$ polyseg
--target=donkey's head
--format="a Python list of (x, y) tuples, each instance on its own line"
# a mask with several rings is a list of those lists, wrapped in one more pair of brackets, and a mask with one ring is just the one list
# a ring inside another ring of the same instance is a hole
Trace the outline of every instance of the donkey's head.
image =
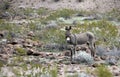
[(65, 33), (66, 41), (70, 41), (71, 35), (71, 31), (70, 33), (71, 27), (72, 26), (66, 26), (65, 28), (66, 32)]

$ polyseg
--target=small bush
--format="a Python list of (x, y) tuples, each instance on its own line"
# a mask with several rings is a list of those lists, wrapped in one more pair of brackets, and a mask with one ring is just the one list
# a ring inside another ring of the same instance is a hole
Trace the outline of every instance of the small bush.
[(49, 29), (42, 31), (40, 35), (41, 36), (41, 40), (47, 43), (57, 43), (61, 44), (65, 43), (65, 39), (64, 32), (57, 29)]
[(116, 18), (119, 22), (120, 20), (120, 10), (118, 9), (112, 9), (110, 12), (106, 13), (106, 18), (112, 20), (116, 20)]
[(60, 9), (62, 10), (58, 10), (50, 14), (46, 19), (51, 20), (55, 20), (55, 19), (60, 17), (69, 18), (71, 15), (76, 13), (76, 11), (75, 10), (67, 9)]
[(46, 8), (39, 8), (38, 10), (37, 8), (37, 12), (36, 10), (37, 14), (41, 15), (45, 15), (48, 14), (48, 9)]
[(0, 10), (4, 11), (8, 9), (9, 9), (10, 5), (10, 4), (9, 0), (1, 0), (0, 3)]
[(23, 11), (24, 13), (24, 14), (28, 16), (32, 13), (33, 13), (34, 10), (31, 8), (27, 8)]
[(95, 71), (95, 73), (96, 73), (98, 77), (113, 77), (112, 73), (110, 72), (106, 66), (99, 66), (101, 67), (97, 67)]
[(26, 55), (27, 51), (23, 48), (16, 48), (16, 53), (20, 55)]
[(54, 68), (50, 70), (50, 73), (51, 77), (58, 77), (58, 71), (56, 67), (54, 67)]

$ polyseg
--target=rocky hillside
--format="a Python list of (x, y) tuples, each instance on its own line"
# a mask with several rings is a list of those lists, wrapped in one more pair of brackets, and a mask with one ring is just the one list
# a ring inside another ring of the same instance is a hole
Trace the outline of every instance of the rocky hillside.
[(70, 8), (80, 10), (91, 11), (100, 12), (104, 13), (102, 12), (106, 12), (110, 11), (114, 9), (120, 9), (120, 5), (118, 4), (120, 4), (120, 0), (12, 0), (12, 3), (14, 7), (33, 7), (35, 8), (44, 7), (52, 9), (68, 8)]

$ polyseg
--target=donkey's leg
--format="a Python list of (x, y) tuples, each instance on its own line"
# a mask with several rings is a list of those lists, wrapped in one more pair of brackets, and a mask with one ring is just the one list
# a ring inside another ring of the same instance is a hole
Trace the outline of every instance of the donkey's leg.
[(76, 45), (74, 45), (74, 54), (75, 56), (76, 49)]
[(93, 43), (92, 42), (90, 47), (91, 51), (91, 55), (94, 57), (95, 57), (95, 44)]
[(70, 54), (71, 58), (71, 62), (72, 62), (73, 50), (72, 48), (71, 50), (71, 56)]
[(91, 41), (89, 42), (87, 42), (88, 48), (89, 48), (91, 52), (91, 56), (95, 57), (94, 56), (94, 47), (92, 46), (94, 46)]

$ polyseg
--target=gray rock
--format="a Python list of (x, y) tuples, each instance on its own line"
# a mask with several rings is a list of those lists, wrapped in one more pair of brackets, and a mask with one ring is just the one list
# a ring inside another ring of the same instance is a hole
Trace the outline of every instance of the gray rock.
[(107, 50), (105, 47), (99, 46), (97, 47), (96, 48), (96, 55), (101, 56), (105, 55), (107, 53), (104, 53), (108, 51)]
[(79, 73), (78, 72), (78, 77), (91, 77), (89, 75), (83, 72)]
[(0, 44), (6, 44), (8, 40), (6, 39), (0, 39)]
[(47, 25), (46, 24), (46, 28), (57, 28), (58, 27), (58, 23), (57, 25), (56, 21), (49, 21)]
[(65, 20), (65, 18), (61, 17), (56, 20), (59, 22), (64, 22)]
[(96, 18), (92, 16), (88, 16), (90, 17), (84, 17), (80, 20), (95, 20)]
[(107, 64), (114, 65), (118, 64), (117, 63), (117, 59), (114, 57), (112, 56), (110, 57), (106, 60)]
[(52, 44), (47, 44), (42, 47), (49, 50), (50, 49), (54, 50), (54, 49), (58, 50), (62, 50), (67, 49), (67, 45), (54, 43), (50, 43)]

